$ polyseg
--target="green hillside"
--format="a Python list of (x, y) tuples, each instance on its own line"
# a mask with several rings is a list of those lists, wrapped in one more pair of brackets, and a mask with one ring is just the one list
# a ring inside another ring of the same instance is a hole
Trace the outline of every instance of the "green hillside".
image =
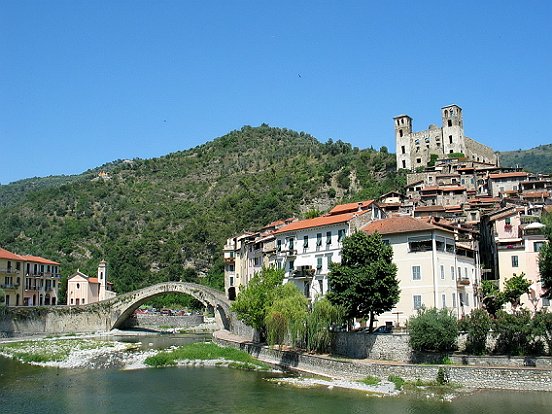
[[(100, 259), (105, 258), (110, 265), (111, 279), (119, 293), (157, 282), (169, 280), (196, 280), (198, 275), (207, 275), (207, 280), (214, 285), (222, 281), (222, 247), (226, 238), (244, 230), (257, 228), (274, 220), (304, 213), (312, 209), (325, 210), (342, 200), (355, 200), (371, 198), (393, 189), (401, 189), (405, 178), (395, 173), (395, 158), (384, 149), (380, 152), (370, 149), (360, 150), (340, 141), (321, 143), (308, 134), (263, 125), (259, 127), (246, 127), (192, 149), (149, 160), (120, 161), (77, 176), (33, 179), (33, 186), (20, 182), (0, 187), (0, 245), (15, 252), (40, 255), (61, 261), (65, 277), (78, 268), (93, 275)], [(109, 171), (109, 178), (98, 177), (98, 170)]]
[(542, 145), (532, 149), (503, 152), (500, 153), (500, 161), (502, 166), (509, 167), (514, 167), (518, 166), (524, 169), (524, 170), (536, 173), (552, 173), (552, 144), (548, 144), (546, 145)]

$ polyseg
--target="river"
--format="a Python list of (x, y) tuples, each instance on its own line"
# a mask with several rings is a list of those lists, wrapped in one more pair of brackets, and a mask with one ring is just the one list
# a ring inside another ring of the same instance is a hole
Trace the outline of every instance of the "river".
[[(365, 393), (340, 389), (316, 388), (300, 389), (265, 380), (269, 378), (276, 378), (282, 374), (243, 371), (220, 367), (184, 367), (130, 370), (106, 369), (72, 369), (44, 368), (26, 365), (0, 357), (0, 413), (12, 414), (47, 413), (58, 414), (69, 413), (90, 414), (209, 413), (261, 413), (265, 414), (326, 413), (338, 414), (345, 413), (416, 413), (425, 414), (442, 413), (459, 414), (463, 413), (494, 414), (541, 414), (549, 411), (552, 406), (552, 393), (510, 392), (480, 392), (464, 395), (450, 402), (443, 402), (414, 396), (384, 397), (368, 397)], [(139, 338), (145, 345), (155, 347), (168, 340), (161, 338)]]

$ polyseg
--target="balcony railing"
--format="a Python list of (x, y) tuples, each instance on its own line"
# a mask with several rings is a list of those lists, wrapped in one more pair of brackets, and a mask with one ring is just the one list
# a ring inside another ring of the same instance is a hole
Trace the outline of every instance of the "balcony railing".
[(17, 289), (19, 286), (19, 284), (15, 283), (16, 284), (10, 283), (6, 284), (4, 284), (0, 285), (0, 288), (5, 289)]
[(0, 273), (10, 274), (14, 274), (19, 272), (20, 271), (13, 268), (5, 268), (1, 269), (0, 267)]
[(502, 244), (497, 246), (497, 250), (520, 249), (524, 248), (524, 243), (522, 242), (520, 243)]
[(457, 280), (457, 285), (461, 286), (465, 286), (470, 285), (470, 279), (465, 277), (462, 277)]

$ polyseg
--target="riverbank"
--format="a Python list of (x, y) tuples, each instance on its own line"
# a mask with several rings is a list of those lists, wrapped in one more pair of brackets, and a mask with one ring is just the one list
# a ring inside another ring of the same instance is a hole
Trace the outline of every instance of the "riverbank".
[(414, 383), (429, 383), (434, 382), (456, 384), (467, 389), (492, 389), (538, 391), (552, 391), (552, 370), (545, 368), (513, 367), (489, 367), (454, 365), (432, 365), (410, 364), (386, 361), (362, 359), (355, 360), (343, 358), (338, 358), (327, 355), (313, 355), (305, 353), (281, 350), (271, 348), (249, 342), (226, 331), (216, 331), (214, 335), (214, 340), (221, 345), (234, 347), (244, 350), (262, 361), (274, 364), (283, 368), (337, 379), (358, 381), (366, 377), (375, 377), (383, 380), (393, 376)]

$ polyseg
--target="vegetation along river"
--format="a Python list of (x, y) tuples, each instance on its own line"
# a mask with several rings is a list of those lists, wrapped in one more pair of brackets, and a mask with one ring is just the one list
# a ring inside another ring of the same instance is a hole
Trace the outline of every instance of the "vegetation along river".
[[(266, 379), (280, 377), (285, 374), (245, 371), (223, 367), (179, 367), (124, 370), (115, 368), (103, 369), (68, 369), (36, 367), (0, 357), (0, 413), (16, 414), (21, 413), (95, 413), (115, 414), (134, 413), (287, 413), (387, 413), (430, 413), (527, 414), (548, 412), (552, 404), (552, 393), (511, 392), (487, 391), (462, 395), (454, 400), (445, 402), (415, 394), (390, 397), (367, 396), (364, 392), (325, 387), (311, 388), (297, 388)], [(126, 339), (142, 341), (148, 346), (168, 345), (166, 337), (155, 338)], [(179, 343), (188, 342), (189, 339), (178, 339)]]

